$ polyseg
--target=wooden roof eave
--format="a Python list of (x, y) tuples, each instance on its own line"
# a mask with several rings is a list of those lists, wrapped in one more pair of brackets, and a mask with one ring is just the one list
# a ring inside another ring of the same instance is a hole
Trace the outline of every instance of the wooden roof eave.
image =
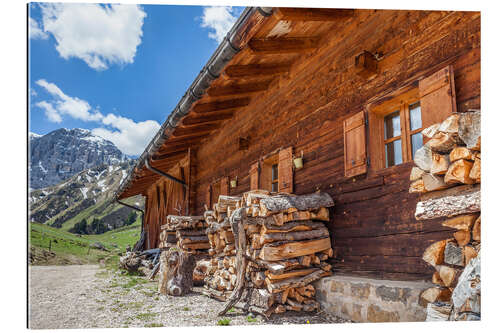
[[(234, 36), (241, 51), (228, 61), (221, 70), (221, 75), (212, 81), (204, 90), (203, 95), (192, 103), (186, 112), (174, 114), (177, 108), (165, 122), (157, 135), (148, 146), (138, 162), (135, 173), (145, 168), (143, 161), (146, 157), (159, 168), (163, 170), (167, 170), (180, 159), (180, 155), (200, 144), (221, 127), (224, 122), (232, 118), (234, 114), (247, 106), (255, 95), (266, 91), (274, 79), (289, 72), (294, 61), (292, 56), (313, 50), (321, 44), (321, 36), (313, 35), (266, 38), (280, 21), (284, 19), (299, 21), (333, 21), (353, 15), (353, 10), (310, 9), (282, 8), (274, 8), (271, 16), (262, 16), (259, 11), (254, 11), (252, 16)], [(144, 184), (153, 184), (153, 179), (132, 177), (125, 181), (126, 185), (119, 189), (120, 197), (125, 193), (135, 193), (142, 189)], [(274, 57), (283, 55), (284, 60), (273, 61), (268, 63), (251, 63), (255, 57)], [(178, 104), (181, 104), (186, 95), (192, 96), (192, 86)], [(173, 122), (176, 126), (164, 126)], [(245, 63), (245, 58), (249, 59), (250, 63)], [(132, 190), (137, 184), (138, 190)]]

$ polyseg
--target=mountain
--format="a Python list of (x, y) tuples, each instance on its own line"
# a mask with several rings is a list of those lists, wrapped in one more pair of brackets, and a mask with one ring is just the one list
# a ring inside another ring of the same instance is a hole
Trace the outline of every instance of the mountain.
[[(136, 212), (128, 207), (119, 204), (112, 201), (115, 192), (134, 166), (134, 159), (121, 162), (108, 165), (104, 164), (79, 172), (60, 184), (30, 191), (29, 196), (30, 222), (41, 223), (77, 233), (81, 233), (75, 225), (85, 220), (88, 227), (83, 233), (100, 233), (120, 227), (133, 222), (139, 217), (132, 213), (134, 220), (129, 221), (132, 212)], [(143, 199), (130, 198), (125, 202), (143, 208)], [(99, 219), (100, 226), (92, 225), (93, 219)]]
[(115, 165), (130, 159), (126, 156), (111, 142), (93, 134), (89, 130), (76, 128), (72, 129), (61, 128), (42, 136), (34, 133), (29, 132), (29, 173), (30, 189), (38, 189), (57, 184), (84, 170), (105, 164), (108, 165)]

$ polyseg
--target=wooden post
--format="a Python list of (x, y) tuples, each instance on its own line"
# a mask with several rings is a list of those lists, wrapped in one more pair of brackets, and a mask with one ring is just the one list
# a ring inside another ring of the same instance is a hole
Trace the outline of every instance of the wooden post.
[(49, 240), (49, 248), (48, 248), (50, 252), (51, 250), (51, 240)]

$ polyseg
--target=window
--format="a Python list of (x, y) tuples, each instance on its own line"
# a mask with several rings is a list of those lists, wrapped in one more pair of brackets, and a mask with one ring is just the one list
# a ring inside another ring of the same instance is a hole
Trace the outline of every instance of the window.
[(265, 189), (272, 192), (279, 192), (279, 165), (278, 154), (273, 154), (273, 155), (264, 159), (262, 164), (261, 177), (260, 176), (261, 181), (261, 185), (262, 189)]
[[(416, 150), (423, 146), (422, 123), (420, 103), (418, 101), (411, 104), (403, 103), (400, 108), (384, 117), (384, 137), (385, 159), (385, 167), (397, 165), (407, 161), (412, 160)], [(402, 127), (401, 118), (405, 123)], [(405, 160), (404, 156), (408, 157)]]
[(423, 127), (421, 109), (417, 88), (410, 91), (393, 98), (372, 109), (370, 113), (370, 123), (374, 124), (370, 130), (370, 151), (375, 169), (381, 169), (401, 164), (412, 160), (415, 153), (419, 148), (423, 146), (423, 137), (421, 133)]
[(278, 164), (273, 164), (271, 167), (271, 191), (274, 192), (278, 192)]

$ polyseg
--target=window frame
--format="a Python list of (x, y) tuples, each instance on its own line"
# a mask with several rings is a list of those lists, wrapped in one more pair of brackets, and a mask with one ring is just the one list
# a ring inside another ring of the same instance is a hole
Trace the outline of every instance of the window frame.
[[(414, 88), (404, 92), (396, 93), (389, 98), (381, 98), (379, 103), (368, 108), (369, 126), (369, 147), (371, 166), (372, 171), (379, 171), (388, 169), (398, 167), (412, 161), (412, 155), (411, 136), (415, 134), (420, 133), (423, 129), (422, 110), (420, 115), (422, 123), (422, 127), (412, 131), (410, 125), (410, 106), (421, 101), (418, 88)], [(401, 139), (402, 163), (390, 166), (387, 166), (386, 157), (385, 144)], [(385, 139), (385, 135), (384, 118), (399, 110), (401, 133), (399, 136)], [(424, 145), (426, 140), (424, 139)]]
[[(270, 156), (263, 159), (261, 164), (262, 166), (260, 176), (260, 182), (261, 188), (265, 189), (272, 192), (273, 183), (277, 183), (278, 190), (275, 192), (279, 192), (280, 188), (279, 179), (279, 153), (275, 153)], [(274, 181), (272, 176), (273, 174), (273, 166), (276, 165), (276, 178)]]

